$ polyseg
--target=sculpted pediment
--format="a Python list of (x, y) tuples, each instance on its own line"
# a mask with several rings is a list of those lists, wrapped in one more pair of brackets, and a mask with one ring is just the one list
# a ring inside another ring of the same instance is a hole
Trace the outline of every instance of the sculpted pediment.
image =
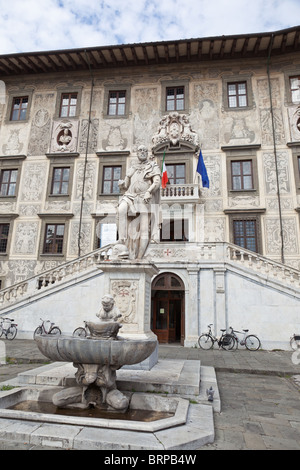
[(167, 144), (169, 148), (185, 146), (189, 151), (194, 150), (199, 146), (199, 141), (197, 133), (193, 131), (190, 124), (188, 115), (184, 114), (180, 114), (177, 112), (171, 112), (160, 120), (157, 132), (152, 138), (153, 146), (153, 151), (157, 151), (157, 147), (165, 147)]

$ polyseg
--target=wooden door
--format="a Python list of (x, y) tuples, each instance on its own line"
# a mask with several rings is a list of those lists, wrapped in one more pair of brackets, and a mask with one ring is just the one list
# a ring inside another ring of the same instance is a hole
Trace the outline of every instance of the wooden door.
[(168, 273), (159, 276), (153, 281), (152, 296), (152, 330), (157, 335), (159, 343), (169, 343), (179, 341), (183, 345), (184, 339), (184, 291), (181, 289), (182, 285), (175, 275)]

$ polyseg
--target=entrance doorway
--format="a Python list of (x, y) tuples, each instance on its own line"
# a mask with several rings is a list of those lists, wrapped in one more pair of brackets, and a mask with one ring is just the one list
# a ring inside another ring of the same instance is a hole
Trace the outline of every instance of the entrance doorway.
[(157, 335), (159, 343), (163, 343), (180, 342), (183, 346), (184, 340), (184, 286), (182, 280), (176, 275), (172, 273), (163, 273), (155, 278), (152, 284), (152, 299), (151, 322), (151, 330)]

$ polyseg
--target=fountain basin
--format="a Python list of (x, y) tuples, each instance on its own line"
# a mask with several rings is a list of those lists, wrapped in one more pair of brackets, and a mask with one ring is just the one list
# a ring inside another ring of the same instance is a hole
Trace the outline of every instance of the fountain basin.
[(116, 340), (96, 339), (90, 339), (82, 337), (64, 336), (38, 335), (35, 340), (40, 351), (48, 358), (54, 361), (70, 362), (88, 364), (101, 364), (108, 365), (116, 369), (126, 365), (131, 365), (139, 363), (148, 358), (154, 351), (157, 345), (157, 339), (133, 339), (117, 338)]
[(35, 402), (33, 409), (36, 409), (36, 404), (44, 404), (52, 405), (52, 397), (60, 389), (56, 387), (46, 388), (26, 388), (16, 389), (0, 393), (0, 418), (60, 424), (88, 426), (100, 428), (131, 430), (153, 432), (185, 424), (187, 420), (189, 405), (189, 401), (178, 397), (164, 397), (159, 395), (143, 393), (127, 393), (130, 400), (130, 411), (138, 410), (157, 413), (161, 415), (165, 414), (167, 417), (163, 418), (159, 417), (151, 421), (139, 421), (123, 419), (115, 419), (88, 417), (88, 409), (86, 417), (71, 415), (32, 411), (28, 410), (24, 411), (20, 405), (25, 402)]

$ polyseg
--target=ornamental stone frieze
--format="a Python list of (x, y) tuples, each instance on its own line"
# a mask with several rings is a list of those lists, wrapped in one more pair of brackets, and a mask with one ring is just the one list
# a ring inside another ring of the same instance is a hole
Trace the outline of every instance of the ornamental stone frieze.
[(77, 148), (78, 136), (79, 121), (61, 120), (53, 123), (50, 149), (50, 153), (61, 153), (63, 154), (76, 152)]

